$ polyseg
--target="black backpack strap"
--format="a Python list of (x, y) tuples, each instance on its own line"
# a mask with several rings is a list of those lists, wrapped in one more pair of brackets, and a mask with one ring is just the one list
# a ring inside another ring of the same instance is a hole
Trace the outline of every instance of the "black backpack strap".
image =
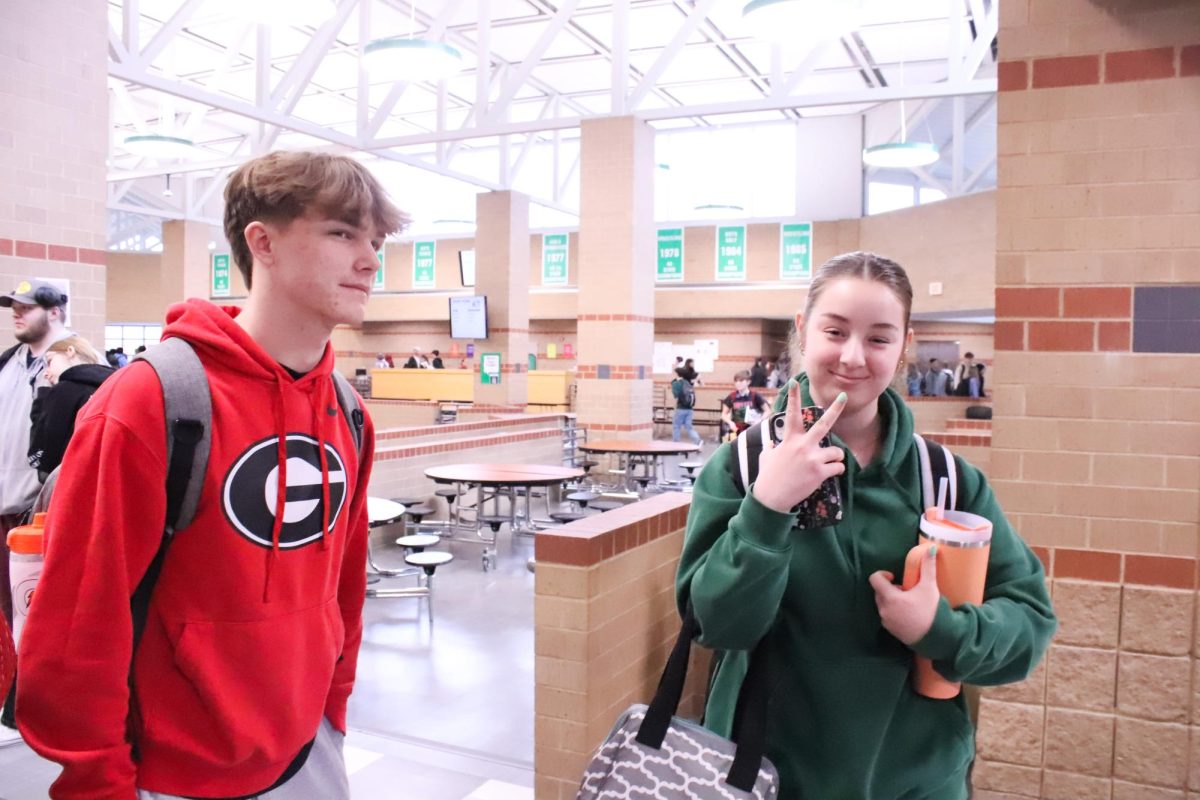
[(361, 452), (362, 446), (362, 439), (365, 420), (358, 395), (349, 382), (342, 374), (335, 370), (331, 373), (340, 409), (349, 425), (353, 438), (356, 452)]
[(929, 508), (937, 505), (937, 492), (942, 478), (946, 478), (948, 483), (947, 509), (958, 509), (961, 495), (961, 485), (958, 467), (953, 455), (948, 448), (932, 440), (928, 440), (917, 434), (913, 433), (919, 458), (923, 508)]
[(743, 496), (758, 477), (759, 459), (764, 448), (765, 437), (768, 436), (766, 427), (771, 418), (768, 414), (762, 421), (747, 428), (733, 440), (731, 451), (731, 473), (734, 485)]
[(22, 345), (19, 343), (1, 352), (0, 355), (0, 369), (2, 369), (15, 354)]

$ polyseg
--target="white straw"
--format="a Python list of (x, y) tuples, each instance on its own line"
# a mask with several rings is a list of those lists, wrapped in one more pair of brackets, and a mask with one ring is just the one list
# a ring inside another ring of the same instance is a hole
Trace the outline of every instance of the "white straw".
[(944, 519), (944, 513), (946, 505), (946, 499), (948, 487), (948, 477), (942, 477), (939, 481), (935, 519), (941, 520)]

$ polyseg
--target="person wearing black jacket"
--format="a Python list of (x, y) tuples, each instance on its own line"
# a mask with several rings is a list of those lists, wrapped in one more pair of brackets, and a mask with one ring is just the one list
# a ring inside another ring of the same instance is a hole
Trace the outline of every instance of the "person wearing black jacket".
[(115, 370), (99, 363), (101, 357), (84, 338), (77, 336), (70, 336), (51, 345), (45, 353), (45, 377), (50, 386), (40, 389), (32, 404), (30, 442), (28, 457), (30, 466), (38, 470), (39, 478), (43, 481), (61, 462), (68, 444), (73, 435), (78, 412), (99, 387)]

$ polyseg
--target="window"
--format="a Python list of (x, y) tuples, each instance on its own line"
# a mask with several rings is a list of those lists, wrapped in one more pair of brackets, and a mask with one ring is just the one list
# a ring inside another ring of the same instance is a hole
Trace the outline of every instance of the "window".
[(159, 342), (161, 338), (163, 328), (161, 324), (136, 324), (109, 324), (105, 326), (105, 337), (104, 350), (108, 350), (122, 347), (126, 356), (132, 356), (138, 347), (144, 345), (148, 347)]

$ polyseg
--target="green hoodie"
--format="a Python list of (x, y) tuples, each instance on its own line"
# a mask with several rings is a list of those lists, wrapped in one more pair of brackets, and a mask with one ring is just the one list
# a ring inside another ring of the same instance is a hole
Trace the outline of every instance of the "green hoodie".
[[(922, 504), (912, 414), (898, 395), (889, 388), (878, 402), (883, 422), (882, 447), (873, 463), (863, 468), (835, 435), (834, 443), (845, 450), (846, 472), (841, 478), (844, 514), (837, 526), (805, 531), (793, 530), (795, 516), (766, 508), (750, 492), (742, 497), (732, 482), (730, 446), (719, 448), (696, 481), (677, 581), (677, 599), (682, 610), (690, 599), (701, 628), (701, 644), (725, 652), (712, 684), (705, 725), (728, 737), (749, 651), (765, 634), (775, 681), (768, 712), (767, 753), (780, 772), (782, 800), (885, 800), (906, 799), (959, 800), (967, 797), (966, 774), (974, 755), (973, 730), (962, 695), (947, 702), (917, 696), (909, 682), (914, 652), (929, 658), (944, 677), (984, 686), (1024, 680), (1043, 655), (1056, 628), (1041, 562), (1011, 528), (981, 472), (957, 458), (962, 490), (958, 507), (990, 519), (994, 526), (984, 603), (952, 609), (942, 598), (930, 631), (910, 649), (882, 628), (868, 576), (880, 569), (901, 577), (906, 554), (916, 543)], [(798, 376), (803, 404), (812, 405), (805, 374)], [(786, 387), (777, 406), (786, 406)]]

